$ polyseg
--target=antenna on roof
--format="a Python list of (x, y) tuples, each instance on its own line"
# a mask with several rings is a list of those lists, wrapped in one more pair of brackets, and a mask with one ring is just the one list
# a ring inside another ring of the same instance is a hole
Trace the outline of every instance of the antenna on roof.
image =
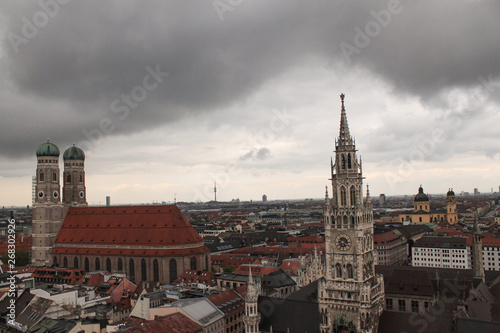
[(214, 201), (217, 202), (216, 191), (217, 193), (216, 181), (214, 181)]

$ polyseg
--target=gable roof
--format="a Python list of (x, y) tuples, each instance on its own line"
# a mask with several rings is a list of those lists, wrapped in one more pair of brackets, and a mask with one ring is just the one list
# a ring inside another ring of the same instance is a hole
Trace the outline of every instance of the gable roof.
[[(206, 253), (210, 251), (202, 244), (204, 242), (176, 205), (158, 205), (156, 206), (122, 206), (100, 207), (73, 207), (69, 209), (56, 239), (53, 254), (101, 254), (128, 256), (141, 256), (186, 255), (194, 253)], [(126, 246), (126, 248), (115, 248), (120, 246)], [(152, 248), (144, 249), (144, 245)]]

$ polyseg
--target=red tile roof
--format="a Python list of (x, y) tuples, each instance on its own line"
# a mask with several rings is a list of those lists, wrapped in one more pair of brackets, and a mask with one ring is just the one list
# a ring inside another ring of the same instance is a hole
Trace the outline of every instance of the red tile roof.
[(120, 325), (120, 332), (135, 333), (165, 332), (174, 333), (195, 333), (203, 331), (203, 327), (186, 316), (181, 313), (173, 313), (166, 316), (156, 317), (155, 320), (148, 320), (132, 317), (130, 317), (121, 322), (115, 324)]
[(208, 300), (211, 302), (222, 311), (223, 311), (226, 316), (230, 316), (238, 312), (243, 312), (245, 304), (243, 298), (237, 293), (234, 290), (230, 289), (221, 293), (213, 295), (208, 297)]
[[(52, 254), (92, 254), (96, 255), (103, 254), (129, 256), (178, 256), (210, 252), (204, 245), (202, 239), (176, 205), (159, 205), (157, 206), (122, 206), (100, 207), (70, 207), (56, 240)], [(87, 248), (88, 245), (99, 245), (116, 247), (125, 246), (120, 249), (100, 248)], [(159, 248), (157, 249), (134, 249), (134, 245), (139, 247), (146, 246)], [(179, 249), (188, 245), (194, 245), (193, 248)], [(80, 244), (80, 247), (73, 247)]]
[(389, 244), (400, 239), (400, 236), (396, 234), (392, 231), (388, 231), (390, 232), (387, 232), (379, 234), (374, 234), (374, 244), (377, 245), (385, 244)]
[(279, 267), (259, 266), (240, 265), (233, 273), (235, 274), (248, 275), (251, 268), (252, 275), (257, 275), (262, 276), (267, 275), (275, 271), (279, 270)]
[(186, 284), (197, 283), (202, 284), (209, 287), (214, 287), (216, 284), (216, 278), (214, 273), (209, 271), (186, 270), (184, 273), (179, 276), (176, 280), (172, 282), (172, 285)]
[(280, 268), (288, 274), (291, 275), (295, 276), (297, 275), (297, 271), (300, 265), (300, 262), (296, 260), (284, 260), (279, 268)]

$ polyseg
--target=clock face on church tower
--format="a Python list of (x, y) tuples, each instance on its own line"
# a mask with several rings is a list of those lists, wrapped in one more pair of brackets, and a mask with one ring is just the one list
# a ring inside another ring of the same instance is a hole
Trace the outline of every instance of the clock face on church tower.
[(338, 250), (344, 251), (348, 250), (351, 246), (351, 240), (349, 236), (345, 234), (339, 234), (336, 238), (336, 246)]

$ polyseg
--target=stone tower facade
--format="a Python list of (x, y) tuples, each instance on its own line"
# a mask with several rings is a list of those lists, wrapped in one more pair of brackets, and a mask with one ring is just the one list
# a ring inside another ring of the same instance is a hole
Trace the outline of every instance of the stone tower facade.
[(363, 200), (362, 187), (362, 165), (356, 154), (355, 142), (351, 136), (349, 131), (344, 103), (344, 95), (341, 94), (341, 114), (339, 138), (336, 142), (335, 159), (331, 164), (332, 198), (325, 198), (324, 218), (325, 224), (326, 272), (324, 279), (320, 280), (318, 285), (319, 309), (321, 320), (320, 328), (322, 333), (331, 332), (377, 332), (378, 322), (383, 309), (384, 293), (383, 277), (375, 274), (374, 264), (373, 227), (373, 207), (370, 200), (368, 189), (366, 200)]
[(473, 240), (472, 248), (473, 264), (472, 262), (473, 274), (473, 278), (474, 286), (477, 286), (481, 282), (485, 282), (485, 276), (483, 262), (482, 241), (482, 237), (480, 229), (478, 225), (477, 217), (477, 213), (474, 213), (474, 221), (472, 233), (472, 242)]
[[(69, 207), (76, 206), (87, 206), (85, 188), (84, 160), (85, 156), (82, 150), (74, 146), (66, 150), (63, 156), (65, 164), (63, 195), (63, 202), (61, 202), (59, 157), (60, 155), (59, 148), (48, 139), (46, 143), (39, 145), (36, 152), (37, 160), (37, 164), (35, 186), (35, 194), (33, 206), (32, 223), (32, 264), (36, 266), (48, 266), (54, 263), (50, 255), (53, 246)], [(67, 175), (71, 175), (71, 181), (67, 182)], [(76, 177), (74, 183), (72, 177)]]
[(73, 145), (73, 147), (68, 148), (63, 155), (64, 165), (64, 175), (63, 198), (64, 204), (68, 206), (87, 206), (86, 196), (85, 177), (84, 165), (85, 155), (81, 149)]
[(62, 223), (65, 213), (63, 205), (60, 198), (60, 188), (59, 151), (58, 147), (52, 143), (47, 138), (47, 142), (40, 145), (36, 150), (37, 162), (35, 189), (32, 218), (32, 264), (36, 266), (42, 266), (49, 265), (50, 261), (49, 255)]
[(446, 206), (447, 210), (447, 221), (451, 224), (456, 224), (458, 221), (458, 215), (456, 201), (455, 194), (453, 191), (453, 189), (449, 189), (447, 193), (447, 202)]
[(261, 316), (258, 310), (258, 299), (260, 292), (260, 285), (259, 281), (254, 281), (250, 269), (249, 276), (248, 286), (247, 293), (245, 299), (245, 314), (243, 319), (245, 326), (245, 333), (260, 333), (259, 327)]

